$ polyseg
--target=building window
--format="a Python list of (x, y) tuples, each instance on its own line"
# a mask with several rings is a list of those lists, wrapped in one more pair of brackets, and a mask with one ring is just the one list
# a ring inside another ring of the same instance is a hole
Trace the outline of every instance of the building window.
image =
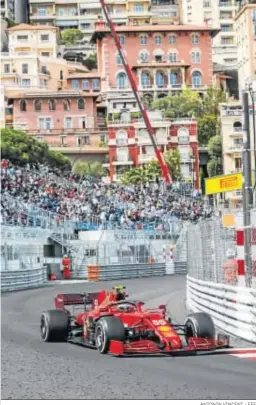
[(56, 109), (56, 103), (54, 99), (50, 99), (52, 100), (49, 100), (49, 110), (51, 111), (55, 111)]
[(197, 34), (192, 34), (191, 37), (191, 43), (194, 45), (199, 44), (199, 35)]
[(116, 145), (119, 146), (126, 146), (128, 143), (128, 137), (126, 132), (122, 130), (121, 130), (117, 132), (116, 137)]
[(154, 37), (154, 41), (155, 45), (161, 45), (162, 41), (162, 39), (161, 35), (157, 35)]
[(252, 19), (255, 23), (256, 19), (256, 9), (252, 10)]
[(202, 84), (202, 76), (201, 72), (197, 71), (194, 71), (192, 74), (192, 86), (195, 87), (200, 87)]
[(148, 41), (148, 39), (147, 35), (141, 35), (140, 38), (140, 45), (146, 45)]
[(41, 56), (44, 57), (50, 57), (50, 52), (41, 52)]
[(166, 86), (165, 85), (164, 74), (161, 72), (157, 72), (156, 75), (156, 84), (158, 88), (162, 88)]
[(51, 118), (39, 118), (39, 129), (50, 130), (52, 129), (52, 122)]
[(86, 117), (82, 117), (84, 118), (81, 118), (80, 122), (80, 126), (82, 129), (86, 129), (87, 125), (87, 122)]
[(234, 159), (235, 169), (237, 170), (241, 170), (242, 168), (242, 159), (240, 158), (236, 158)]
[(6, 73), (6, 74), (10, 73), (10, 64), (4, 64), (4, 73)]
[(141, 84), (143, 88), (146, 88), (151, 87), (150, 81), (150, 77), (149, 73), (143, 72), (141, 76)]
[(61, 147), (62, 146), (66, 146), (67, 145), (67, 141), (65, 140), (67, 139), (66, 136), (60, 136)]
[(26, 112), (27, 108), (27, 105), (26, 100), (21, 100), (20, 103), (20, 111), (22, 112)]
[(178, 73), (174, 72), (173, 71), (170, 75), (170, 84), (173, 86), (178, 85)]
[(168, 55), (169, 62), (176, 62), (178, 61), (177, 56), (177, 52), (170, 52)]
[(42, 34), (41, 36), (41, 40), (42, 42), (46, 42), (49, 41), (49, 34)]
[(256, 35), (256, 24), (253, 25), (253, 31), (255, 37)]
[(65, 117), (64, 122), (64, 128), (67, 129), (71, 129), (72, 127), (72, 118), (70, 117)]
[(63, 104), (64, 111), (69, 111), (70, 109), (70, 101), (69, 100), (65, 100), (64, 99)]
[(189, 144), (189, 132), (188, 128), (179, 128), (178, 132), (177, 136), (178, 134), (178, 143), (182, 145), (187, 144)]
[(141, 52), (139, 56), (140, 63), (141, 62), (148, 62), (149, 57), (148, 59), (148, 53), (146, 52)]
[(18, 35), (17, 38), (18, 41), (25, 41), (23, 42), (28, 41), (28, 36), (26, 35)]
[(22, 73), (24, 74), (28, 74), (28, 64), (22, 64)]
[(119, 53), (116, 55), (116, 64), (118, 65), (122, 65), (122, 61), (120, 56)]
[(41, 110), (41, 101), (39, 100), (35, 100), (35, 101), (34, 105), (35, 109), (36, 112), (40, 112)]
[(82, 80), (82, 88), (83, 90), (87, 90), (88, 92), (89, 88), (89, 80)]
[(122, 88), (126, 88), (127, 86), (127, 77), (125, 73), (124, 72), (120, 72), (119, 74), (118, 72), (117, 79), (117, 87)]
[(75, 89), (79, 89), (79, 81), (77, 79), (73, 79), (71, 83), (72, 88)]
[(193, 51), (191, 57), (192, 63), (200, 63), (201, 61), (201, 56), (199, 51)]
[(83, 98), (79, 98), (78, 101), (78, 109), (81, 110), (85, 109), (85, 103)]
[(93, 90), (99, 90), (100, 88), (100, 83), (99, 79), (94, 79), (93, 78), (92, 83)]
[(124, 45), (125, 43), (125, 38), (122, 34), (120, 37), (119, 35), (119, 39), (120, 45)]
[(38, 15), (39, 16), (46, 16), (47, 14), (47, 12), (45, 8), (38, 8), (38, 13), (37, 11)]
[(221, 31), (224, 32), (232, 32), (233, 30), (233, 26), (230, 24), (222, 24), (221, 27)]
[(242, 123), (240, 121), (236, 121), (235, 123), (234, 121), (233, 128), (233, 132), (242, 132)]
[(64, 75), (62, 69), (60, 72), (60, 79), (61, 81), (64, 80)]
[(222, 37), (221, 40), (221, 44), (230, 45), (234, 44), (234, 42), (233, 37)]
[(25, 88), (29, 88), (31, 84), (31, 80), (29, 79), (22, 79), (21, 86)]
[(47, 66), (42, 66), (41, 68), (41, 72), (44, 74), (47, 74)]
[(172, 34), (170, 35), (169, 36), (169, 44), (175, 44), (176, 42), (176, 35)]
[(144, 12), (144, 5), (140, 4), (135, 4), (134, 7), (134, 12), (136, 12), (140, 13)]

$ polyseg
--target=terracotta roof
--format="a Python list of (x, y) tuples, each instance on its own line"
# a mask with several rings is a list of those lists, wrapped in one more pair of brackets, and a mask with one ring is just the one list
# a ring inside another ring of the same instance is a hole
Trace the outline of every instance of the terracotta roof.
[(8, 31), (14, 31), (31, 30), (58, 30), (58, 27), (51, 26), (45, 25), (34, 25), (24, 24), (21, 24), (17, 25), (8, 29)]
[(68, 76), (67, 79), (80, 78), (99, 78), (102, 76), (98, 73), (100, 72), (95, 72), (81, 73), (77, 72), (79, 73), (75, 73)]
[[(123, 33), (128, 32), (141, 32), (145, 33), (150, 32), (179, 32), (183, 31), (204, 32), (210, 32), (213, 36), (217, 34), (221, 29), (210, 27), (206, 25), (196, 26), (198, 25), (172, 25), (168, 24), (164, 25), (160, 25), (154, 24), (156, 25), (139, 25), (117, 26), (115, 27), (117, 32)], [(106, 27), (99, 28), (96, 23), (96, 30), (91, 38), (93, 42), (97, 38), (97, 34), (103, 34), (110, 33), (110, 29)]]

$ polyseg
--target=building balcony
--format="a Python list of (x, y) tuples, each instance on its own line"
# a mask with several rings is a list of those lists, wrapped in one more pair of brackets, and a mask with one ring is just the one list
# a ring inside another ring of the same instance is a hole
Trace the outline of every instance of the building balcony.
[(242, 153), (243, 149), (243, 145), (241, 144), (237, 144), (239, 145), (234, 145), (230, 146), (227, 148), (227, 152), (225, 152), (229, 154), (238, 153)]
[(243, 112), (242, 109), (222, 109), (221, 112), (221, 116), (238, 116), (242, 117)]
[(70, 154), (74, 153), (81, 154), (107, 154), (108, 152), (108, 148), (99, 147), (91, 146), (93, 145), (73, 146), (63, 145), (59, 142), (60, 143), (53, 145), (55, 146), (49, 145), (51, 150), (65, 154)]
[(146, 18), (144, 17), (149, 18), (152, 16), (152, 12), (147, 10), (141, 11), (127, 10), (127, 14), (129, 15), (129, 18), (134, 18), (132, 17), (141, 18), (139, 17)]
[(226, 2), (220, 1), (219, 3), (219, 7), (224, 9), (228, 9), (229, 8), (233, 9), (234, 5), (233, 7), (232, 2)]
[[(57, 0), (43, 0), (44, 5), (45, 4), (53, 5), (58, 2), (57, 1)], [(41, 2), (42, 4), (42, 1), (40, 0), (30, 0), (29, 3), (31, 4), (35, 4), (40, 5)], [(66, 2), (67, 4), (68, 0)]]
[(148, 163), (155, 159), (156, 157), (154, 153), (152, 154), (140, 154), (139, 157), (139, 163)]
[(191, 65), (184, 62), (186, 61), (182, 60), (181, 60), (173, 62), (170, 61), (165, 59), (157, 61), (156, 60), (150, 61), (145, 61), (138, 59), (136, 65), (132, 66), (133, 69), (138, 69), (150, 67), (148, 68), (157, 67), (159, 68), (164, 67), (164, 68), (168, 67), (172, 68), (173, 67), (183, 67), (187, 68)]
[(57, 17), (51, 13), (50, 13), (46, 15), (45, 15), (36, 14), (30, 15), (30, 19), (33, 20), (53, 20)]
[[(127, 159), (123, 160), (119, 160), (113, 161), (113, 166), (124, 166), (126, 165), (133, 166), (134, 162), (130, 160), (126, 160)], [(109, 163), (108, 166), (109, 168)]]

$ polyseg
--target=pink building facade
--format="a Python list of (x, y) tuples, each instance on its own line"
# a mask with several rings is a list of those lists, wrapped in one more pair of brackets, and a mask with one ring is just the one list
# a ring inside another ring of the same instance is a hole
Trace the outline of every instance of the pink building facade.
[[(206, 26), (174, 25), (142, 25), (137, 26), (121, 26), (116, 28), (118, 33), (120, 42), (123, 47), (125, 56), (133, 72), (140, 90), (143, 94), (150, 93), (154, 98), (161, 97), (181, 89), (187, 86), (198, 91), (203, 90), (212, 83), (213, 72), (212, 53), (212, 37), (219, 32)], [(129, 89), (129, 83), (110, 31), (105, 26), (105, 22), (100, 20), (96, 24), (96, 31), (93, 38), (97, 44), (98, 68), (102, 78), (102, 89), (104, 93), (113, 90), (119, 90)]]

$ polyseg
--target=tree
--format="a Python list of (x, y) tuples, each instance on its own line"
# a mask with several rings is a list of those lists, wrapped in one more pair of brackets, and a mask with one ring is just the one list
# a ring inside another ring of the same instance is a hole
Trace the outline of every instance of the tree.
[(90, 54), (87, 59), (85, 59), (84, 63), (86, 67), (90, 70), (97, 69), (97, 54), (95, 53), (91, 54)]
[(1, 146), (2, 158), (9, 160), (16, 165), (23, 166), (28, 163), (37, 165), (39, 163), (45, 163), (50, 165), (60, 167), (71, 168), (71, 164), (68, 158), (61, 154), (51, 151), (46, 143), (40, 142), (28, 135), (24, 132), (20, 130), (6, 129), (1, 129)]
[(213, 115), (217, 116), (219, 113), (219, 104), (226, 101), (226, 96), (224, 92), (220, 89), (212, 86), (208, 87), (205, 95), (202, 99), (201, 106), (201, 116), (204, 116), (205, 114), (209, 115)]
[(76, 42), (82, 39), (84, 35), (83, 32), (78, 29), (74, 28), (70, 28), (72, 29), (66, 29), (62, 32), (61, 37), (64, 44), (65, 45), (72, 45), (76, 44)]
[(168, 96), (154, 101), (152, 105), (153, 109), (157, 109), (163, 111), (165, 117), (172, 118), (178, 118), (198, 116), (199, 112), (200, 100), (199, 94), (189, 89), (185, 89), (178, 94), (173, 96)]
[(76, 162), (73, 168), (73, 172), (82, 176), (89, 175), (87, 176), (97, 177), (99, 178), (105, 175), (106, 175), (106, 170), (103, 168), (101, 163), (97, 162), (92, 162), (92, 163), (80, 160)]
[(222, 143), (221, 136), (217, 135), (215, 136), (209, 140), (208, 146), (208, 150), (210, 158), (207, 165), (208, 172), (211, 177), (217, 175), (222, 174), (223, 170), (222, 161)]
[(207, 145), (209, 140), (210, 139), (216, 135), (217, 135), (218, 125), (218, 121), (217, 116), (216, 116), (212, 114), (208, 114), (198, 119), (198, 136), (199, 144), (202, 145)]
[(164, 153), (164, 158), (167, 165), (171, 173), (172, 180), (175, 181), (179, 180), (181, 176), (181, 164), (180, 153), (178, 149), (171, 149)]
[[(126, 172), (122, 178), (122, 182), (125, 184), (143, 184), (154, 181), (161, 176), (161, 170), (158, 161), (152, 159), (152, 161), (138, 168), (133, 168)], [(170, 150), (164, 153), (165, 162), (168, 166), (171, 173), (172, 179), (175, 181), (179, 179), (181, 175), (180, 160), (180, 156), (179, 152), (176, 148), (175, 150)]]

